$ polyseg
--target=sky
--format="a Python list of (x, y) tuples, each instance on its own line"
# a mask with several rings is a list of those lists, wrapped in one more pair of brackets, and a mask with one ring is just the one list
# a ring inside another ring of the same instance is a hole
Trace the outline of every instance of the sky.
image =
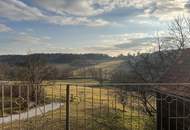
[(102, 53), (114, 56), (124, 54), (149, 51), (155, 48), (156, 42), (156, 38), (159, 34), (160, 37), (167, 35), (167, 29), (170, 22), (177, 16), (188, 16), (190, 13), (190, 0), (0, 0), (0, 55), (11, 54), (45, 53)]

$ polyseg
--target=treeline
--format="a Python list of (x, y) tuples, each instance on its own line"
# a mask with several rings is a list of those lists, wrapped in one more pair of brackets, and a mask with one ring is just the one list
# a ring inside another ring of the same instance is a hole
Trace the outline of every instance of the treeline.
[(79, 68), (87, 66), (91, 66), (108, 60), (112, 60), (112, 57), (109, 56), (104, 54), (31, 54), (29, 55), (6, 55), (0, 56), (0, 80), (21, 80), (25, 78), (24, 72), (26, 72), (26, 68), (30, 65), (33, 65), (30, 67), (35, 67), (39, 68), (40, 65), (42, 69), (38, 71), (42, 71), (45, 66), (48, 66), (48, 69), (44, 70), (45, 75), (50, 69), (52, 74), (48, 76), (48, 75), (43, 78), (48, 80), (50, 79), (54, 80), (55, 79), (65, 79), (73, 76), (72, 71)]
[[(52, 64), (61, 64), (65, 63), (72, 64), (78, 63), (82, 61), (86, 61), (103, 60), (108, 60), (113, 58), (109, 56), (104, 54), (62, 54), (56, 53), (58, 54), (31, 54), (31, 56), (36, 56), (36, 55), (42, 58), (43, 59), (45, 59), (47, 63)], [(26, 60), (28, 55), (4, 55), (0, 56), (0, 63), (2, 63), (14, 65), (22, 65)]]

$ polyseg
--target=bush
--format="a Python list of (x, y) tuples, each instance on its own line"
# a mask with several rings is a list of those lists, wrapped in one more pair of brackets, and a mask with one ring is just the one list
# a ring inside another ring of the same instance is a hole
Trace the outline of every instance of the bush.
[(101, 128), (103, 130), (127, 130), (126, 126), (123, 124), (123, 120), (121, 114), (116, 112), (103, 112), (100, 114), (98, 113), (93, 119), (95, 123), (94, 126), (96, 127), (95, 129)]
[[(11, 107), (11, 103), (12, 103), (12, 107), (13, 113), (19, 110), (25, 110), (28, 106), (29, 104), (29, 107), (34, 107), (36, 100), (38, 105), (44, 102), (45, 92), (43, 87), (39, 85), (30, 85), (18, 84), (16, 85), (4, 85), (4, 95), (2, 92), (2, 85), (0, 88), (0, 92), (1, 98), (4, 97), (4, 102), (3, 100), (4, 108), (4, 112), (6, 113), (10, 113)], [(0, 106), (2, 109), (2, 99), (0, 102)], [(11, 100), (11, 87), (12, 89), (12, 102)], [(28, 92), (29, 90), (29, 94)], [(29, 103), (28, 101), (29, 99)]]
[(156, 122), (154, 117), (147, 117), (149, 118), (145, 119), (144, 130), (156, 130)]

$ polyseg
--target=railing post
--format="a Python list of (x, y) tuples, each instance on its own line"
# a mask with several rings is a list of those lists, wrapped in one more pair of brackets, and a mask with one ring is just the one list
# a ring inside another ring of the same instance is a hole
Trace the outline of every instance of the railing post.
[(70, 114), (70, 87), (69, 83), (66, 87), (66, 130), (70, 130), (70, 118), (69, 120)]

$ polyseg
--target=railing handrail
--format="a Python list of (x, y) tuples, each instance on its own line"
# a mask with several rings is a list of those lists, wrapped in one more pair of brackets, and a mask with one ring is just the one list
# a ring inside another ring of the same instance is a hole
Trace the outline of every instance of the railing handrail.
[[(76, 83), (71, 82), (57, 83), (53, 83), (57, 81), (52, 81), (52, 84), (68, 85), (96, 85), (111, 86), (119, 85), (120, 86), (175, 86), (180, 85), (178, 86), (183, 85), (190, 85), (190, 82), (186, 82), (176, 83), (175, 82), (173, 83), (161, 82), (163, 83), (156, 82), (158, 83), (150, 82), (146, 82), (148, 83), (143, 82), (139, 82), (135, 83), (134, 82), (130, 83), (131, 82), (123, 83), (118, 83), (114, 82), (106, 83), (88, 83), (88, 81), (84, 82), (74, 82)], [(12, 83), (16, 85), (19, 84), (27, 85), (29, 84), (33, 84), (40, 85), (38, 84), (45, 85), (49, 85), (49, 83), (30, 83), (26, 81), (27, 82), (17, 81), (0, 81), (0, 84), (7, 84)]]
[(69, 85), (96, 85), (111, 86), (117, 86), (115, 85), (124, 86), (175, 86), (186, 85), (190, 85), (190, 83), (71, 83), (67, 82), (69, 83), (60, 83), (58, 84)]

